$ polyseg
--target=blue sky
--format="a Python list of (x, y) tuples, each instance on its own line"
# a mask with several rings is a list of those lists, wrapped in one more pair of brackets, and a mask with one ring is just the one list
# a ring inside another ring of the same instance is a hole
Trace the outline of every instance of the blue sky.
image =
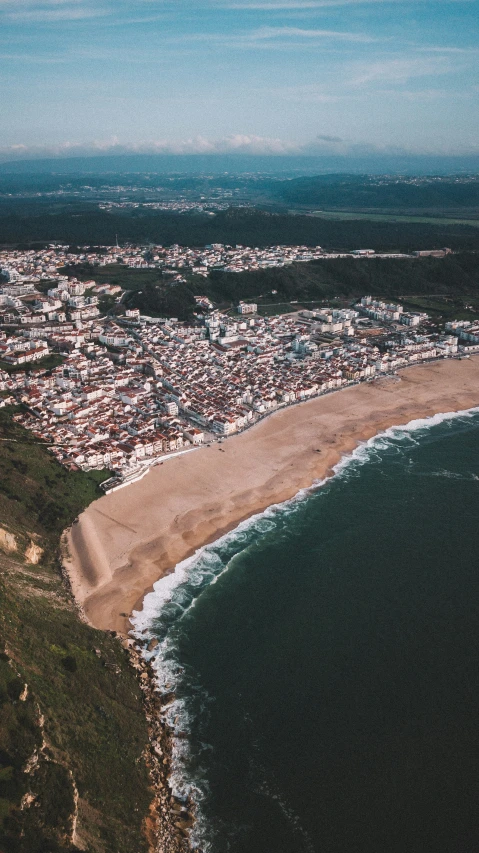
[(373, 150), (451, 153), (479, 152), (479, 53), (477, 0), (266, 0), (0, 0), (0, 81), (3, 107), (0, 128), (1, 156), (116, 150), (174, 151), (329, 152), (343, 153)]

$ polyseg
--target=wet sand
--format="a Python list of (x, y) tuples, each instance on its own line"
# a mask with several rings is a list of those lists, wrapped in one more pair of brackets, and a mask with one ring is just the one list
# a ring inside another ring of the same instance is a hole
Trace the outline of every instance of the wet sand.
[(95, 501), (66, 534), (69, 556), (65, 561), (74, 594), (92, 626), (126, 634), (130, 628), (129, 616), (134, 609), (141, 610), (143, 598), (155, 582), (197, 549), (235, 527), (243, 520), (273, 504), (292, 498), (298, 491), (331, 474), (331, 469), (343, 455), (351, 452), (359, 443), (390, 427), (443, 412), (458, 411), (479, 405), (479, 356), (464, 360), (447, 360), (401, 370), (399, 378), (381, 378), (280, 410), (242, 434), (172, 459), (154, 468), (141, 480)]

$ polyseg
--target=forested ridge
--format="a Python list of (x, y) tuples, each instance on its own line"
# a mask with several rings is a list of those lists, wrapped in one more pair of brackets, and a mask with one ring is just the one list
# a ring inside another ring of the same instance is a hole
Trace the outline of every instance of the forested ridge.
[(269, 213), (253, 209), (231, 208), (212, 217), (201, 215), (185, 215), (137, 210), (130, 214), (109, 212), (82, 205), (75, 210), (63, 209), (53, 213), (41, 208), (35, 214), (29, 206), (29, 212), (22, 213), (18, 208), (8, 214), (0, 209), (0, 245), (4, 247), (38, 245), (56, 241), (76, 245), (113, 245), (117, 242), (143, 244), (202, 246), (215, 242), (263, 247), (268, 245), (289, 244), (314, 246), (319, 245), (328, 250), (347, 250), (364, 247), (382, 251), (412, 251), (424, 248), (439, 248), (447, 246), (455, 250), (479, 249), (479, 228), (454, 223), (441, 225), (422, 223), (375, 222), (366, 220), (336, 221), (318, 217)]
[(301, 177), (277, 183), (274, 189), (275, 195), (290, 203), (334, 208), (361, 209), (441, 209), (445, 214), (449, 208), (479, 208), (479, 179), (442, 179), (412, 180), (379, 178), (362, 175), (323, 175), (314, 177)]

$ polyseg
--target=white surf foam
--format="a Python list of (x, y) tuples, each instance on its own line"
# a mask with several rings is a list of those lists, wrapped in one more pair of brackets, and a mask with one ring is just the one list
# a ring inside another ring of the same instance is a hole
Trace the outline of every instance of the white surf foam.
[[(194, 708), (200, 703), (204, 709), (210, 698), (192, 682), (178, 658), (175, 638), (172, 630), (195, 603), (204, 590), (232, 567), (235, 556), (244, 551), (254, 541), (250, 535), (256, 531), (259, 537), (274, 529), (280, 515), (296, 510), (301, 502), (334, 478), (346, 476), (364, 463), (373, 461), (375, 456), (380, 460), (382, 452), (396, 447), (399, 454), (404, 452), (406, 438), (413, 445), (418, 443), (417, 433), (459, 419), (467, 420), (479, 413), (479, 406), (467, 410), (439, 413), (427, 418), (414, 419), (403, 425), (396, 425), (359, 444), (351, 453), (344, 456), (334, 467), (332, 476), (317, 481), (288, 501), (274, 505), (242, 522), (234, 529), (211, 544), (198, 549), (194, 555), (180, 562), (173, 573), (154, 583), (153, 591), (145, 596), (142, 611), (134, 611), (132, 618), (134, 629), (131, 633), (144, 645), (159, 632), (158, 620), (166, 613), (168, 618), (161, 628), (164, 636), (152, 652), (144, 651), (145, 657), (151, 661), (160, 693), (174, 695), (185, 681), (196, 701), (175, 697), (164, 707), (162, 717), (172, 733), (173, 746), (170, 785), (175, 796), (195, 802), (196, 822), (190, 836), (191, 845), (207, 853), (211, 846), (208, 840), (209, 832), (201, 807), (202, 802), (208, 794), (207, 779), (190, 779), (187, 770), (190, 759), (189, 734)], [(221, 553), (227, 547), (236, 545), (238, 549), (222, 558)]]
[(394, 445), (398, 445), (398, 451), (403, 452), (398, 443), (406, 437), (418, 443), (414, 434), (449, 421), (454, 421), (461, 418), (470, 418), (479, 412), (479, 407), (455, 412), (439, 413), (428, 418), (414, 419), (403, 425), (395, 425), (365, 441), (360, 443), (350, 454), (344, 455), (334, 467), (332, 476), (314, 482), (311, 487), (302, 490), (292, 498), (282, 503), (272, 505), (265, 510), (250, 517), (214, 542), (198, 549), (195, 554), (177, 564), (173, 573), (162, 578), (153, 585), (153, 591), (145, 596), (142, 610), (133, 612), (134, 635), (151, 630), (153, 621), (159, 614), (166, 603), (171, 601), (173, 592), (179, 587), (188, 582), (200, 589), (204, 588), (204, 581), (209, 574), (212, 583), (225, 571), (229, 568), (229, 564), (225, 566), (217, 552), (226, 545), (236, 542), (240, 544), (249, 542), (249, 537), (243, 534), (250, 532), (253, 526), (261, 535), (275, 528), (275, 519), (278, 514), (292, 509), (298, 502), (303, 500), (327, 483), (333, 478), (343, 474), (354, 464), (369, 462), (378, 451), (389, 449)]

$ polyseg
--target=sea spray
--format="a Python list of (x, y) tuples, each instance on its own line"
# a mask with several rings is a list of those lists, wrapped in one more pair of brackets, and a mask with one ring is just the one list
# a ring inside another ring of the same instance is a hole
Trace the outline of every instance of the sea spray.
[[(176, 797), (195, 800), (197, 821), (191, 836), (192, 844), (203, 851), (208, 851), (212, 827), (206, 827), (201, 805), (209, 794), (207, 772), (196, 766), (194, 776), (191, 772), (190, 746), (188, 736), (192, 720), (207, 714), (209, 705), (213, 700), (196, 680), (195, 675), (182, 664), (178, 651), (178, 638), (182, 623), (204, 591), (228, 571), (233, 571), (238, 557), (253, 547), (258, 540), (270, 536), (281, 536), (283, 524), (300, 507), (304, 500), (331, 481), (330, 478), (316, 483), (285, 503), (273, 506), (243, 522), (234, 530), (226, 534), (215, 542), (198, 550), (192, 557), (179, 563), (174, 573), (163, 578), (154, 585), (154, 591), (145, 597), (143, 610), (134, 614), (135, 635), (144, 643), (155, 636), (159, 641), (157, 648), (144, 654), (151, 660), (159, 691), (170, 696), (170, 700), (162, 712), (173, 735), (172, 769), (170, 779), (172, 789)], [(350, 454), (343, 457), (333, 470), (336, 479), (357, 476), (363, 463), (380, 463), (385, 453), (404, 456), (404, 452), (427, 439), (428, 432), (435, 427), (453, 425), (462, 420), (465, 427), (479, 408), (464, 411), (441, 413), (429, 418), (415, 419), (402, 426), (394, 426), (362, 443)]]
[(164, 853), (188, 853), (190, 848), (188, 831), (192, 824), (193, 818), (187, 804), (172, 800), (169, 790), (169, 770), (172, 759), (171, 752), (172, 746), (169, 734), (161, 719), (162, 711), (161, 699), (157, 690), (152, 688), (154, 681), (153, 673), (150, 665), (141, 653), (141, 647), (130, 641), (128, 647), (131, 665), (137, 671), (141, 690), (143, 695), (143, 705), (148, 728), (149, 749), (144, 755), (154, 793), (154, 799), (150, 806), (148, 833), (150, 845), (154, 838), (155, 849)]

